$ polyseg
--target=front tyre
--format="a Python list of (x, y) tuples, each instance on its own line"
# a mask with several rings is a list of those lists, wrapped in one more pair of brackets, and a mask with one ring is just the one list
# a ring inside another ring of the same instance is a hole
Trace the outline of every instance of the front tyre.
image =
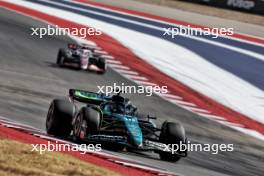
[[(166, 121), (162, 124), (161, 133), (159, 139), (160, 142), (166, 144), (175, 144), (179, 146), (181, 144), (179, 143), (185, 144), (186, 140), (184, 127), (179, 123), (168, 122)], [(179, 161), (181, 157), (175, 154), (168, 152), (161, 151), (160, 153), (159, 151), (160, 159), (163, 160), (172, 162), (176, 162)], [(182, 152), (180, 151), (175, 151), (180, 153)], [(186, 152), (188, 151), (183, 151)]]
[(72, 127), (71, 123), (75, 113), (75, 106), (71, 103), (69, 101), (56, 99), (52, 101), (49, 108), (46, 120), (46, 126), (47, 134), (48, 134), (60, 137), (65, 137), (69, 136), (72, 129)]

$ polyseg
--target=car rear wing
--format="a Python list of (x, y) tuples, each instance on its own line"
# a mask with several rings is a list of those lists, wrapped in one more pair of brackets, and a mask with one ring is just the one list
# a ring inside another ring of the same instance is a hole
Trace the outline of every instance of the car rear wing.
[(69, 43), (68, 46), (69, 49), (78, 49), (80, 46), (77, 44), (73, 43)]
[(69, 89), (69, 96), (71, 100), (75, 100), (83, 103), (87, 103), (92, 104), (99, 105), (104, 102), (110, 99), (110, 97), (106, 96), (106, 95), (93, 92), (82, 90), (73, 89)]

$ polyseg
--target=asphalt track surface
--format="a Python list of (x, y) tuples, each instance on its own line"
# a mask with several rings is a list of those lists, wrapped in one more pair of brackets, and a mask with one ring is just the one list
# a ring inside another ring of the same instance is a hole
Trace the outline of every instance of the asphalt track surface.
[[(109, 69), (106, 75), (98, 75), (94, 73), (74, 70), (73, 69), (59, 68), (54, 64), (57, 52), (60, 47), (65, 47), (67, 43), (72, 40), (67, 37), (46, 36), (42, 39), (31, 36), (31, 27), (39, 27), (47, 25), (29, 18), (0, 8), (0, 115), (8, 118), (40, 129), (45, 130), (45, 118), (49, 104), (53, 98), (66, 96), (69, 88), (77, 88), (97, 91), (97, 85), (113, 85), (113, 83), (124, 83), (127, 85), (133, 85), (135, 84), (125, 79), (115, 72)], [(138, 160), (153, 166), (160, 167), (176, 173), (189, 176), (196, 175), (212, 175), (216, 176), (225, 175), (258, 176), (264, 173), (263, 163), (264, 159), (263, 142), (255, 139), (212, 121), (205, 119), (167, 102), (156, 96), (147, 97), (143, 95), (127, 95), (138, 107), (139, 111), (144, 114), (150, 113), (160, 118), (159, 123), (165, 120), (176, 121), (181, 121), (185, 128), (189, 139), (194, 142), (209, 143), (233, 143), (235, 148), (234, 152), (222, 152), (216, 155), (206, 152), (190, 152), (188, 158), (183, 158), (179, 163), (171, 163), (160, 161), (156, 155), (151, 153), (136, 154), (132, 153), (113, 153), (115, 154)]]

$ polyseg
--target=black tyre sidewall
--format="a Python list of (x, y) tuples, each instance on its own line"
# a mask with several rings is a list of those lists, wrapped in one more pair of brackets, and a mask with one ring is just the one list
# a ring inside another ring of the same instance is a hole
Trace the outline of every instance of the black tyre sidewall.
[(87, 134), (93, 134), (98, 133), (100, 127), (101, 119), (101, 115), (99, 111), (91, 107), (84, 107), (83, 109), (82, 107), (83, 119), (86, 120), (87, 124)]
[[(185, 131), (182, 125), (179, 123), (168, 122), (164, 122), (161, 129), (160, 139), (160, 143), (161, 142), (165, 144), (175, 144), (180, 145), (180, 142), (185, 143), (185, 139), (186, 139), (185, 135)], [(179, 161), (181, 157), (167, 152), (160, 152), (160, 158), (163, 160), (168, 161), (175, 162)]]
[(64, 53), (65, 53), (64, 49), (61, 48), (61, 50), (60, 48), (57, 56), (57, 62), (56, 60), (57, 66), (58, 64), (61, 68), (63, 66), (64, 60)]
[(100, 74), (104, 74), (106, 70), (106, 63), (105, 59), (100, 57), (98, 61), (97, 66), (101, 69), (103, 70), (101, 71), (97, 72)]
[[(81, 131), (85, 132), (84, 137), (88, 137), (86, 136), (94, 134), (98, 133), (100, 127), (101, 119), (101, 115), (99, 111), (91, 107), (82, 107), (77, 115), (76, 115), (73, 126), (73, 134), (77, 141), (80, 141), (81, 139), (80, 135)], [(84, 124), (86, 125), (83, 125)]]
[[(47, 133), (53, 135), (61, 137), (65, 137), (69, 136), (72, 129), (72, 127), (71, 122), (72, 124), (72, 119), (75, 113), (75, 106), (71, 103), (69, 101), (56, 99), (54, 100), (53, 100), (50, 106), (48, 115), (47, 116), (46, 125)], [(53, 112), (50, 112), (51, 109), (53, 109)]]

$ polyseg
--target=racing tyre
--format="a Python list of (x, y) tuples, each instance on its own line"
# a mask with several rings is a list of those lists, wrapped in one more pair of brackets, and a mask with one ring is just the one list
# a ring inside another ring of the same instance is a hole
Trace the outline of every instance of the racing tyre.
[(96, 72), (99, 74), (104, 74), (106, 71), (106, 63), (105, 59), (100, 57), (98, 61), (97, 66), (101, 69), (103, 70), (101, 71)]
[(48, 111), (46, 122), (46, 129), (48, 134), (54, 135), (60, 137), (65, 137), (69, 136), (72, 129), (72, 127), (71, 123), (75, 113), (75, 106), (71, 103), (69, 101), (56, 99), (52, 101)]
[(101, 113), (91, 107), (83, 107), (79, 112), (76, 117), (73, 124), (73, 133), (77, 140), (79, 140), (92, 134), (96, 134), (98, 131), (100, 126), (101, 118)]
[(60, 65), (58, 66), (63, 67), (64, 63), (64, 53), (63, 55), (64, 51), (63, 49), (59, 49), (59, 51), (57, 57), (57, 62), (56, 60), (57, 65)]
[[(182, 144), (185, 144), (186, 140), (184, 127), (179, 123), (168, 122), (166, 121), (162, 124), (161, 133), (159, 139), (160, 142), (166, 144), (177, 144), (179, 147), (181, 141)], [(167, 161), (174, 162), (175, 162), (179, 161), (181, 157), (175, 154), (168, 152), (161, 151), (160, 153), (159, 151), (160, 159)], [(188, 151), (183, 151), (186, 152)], [(179, 153), (181, 153), (180, 151)]]

